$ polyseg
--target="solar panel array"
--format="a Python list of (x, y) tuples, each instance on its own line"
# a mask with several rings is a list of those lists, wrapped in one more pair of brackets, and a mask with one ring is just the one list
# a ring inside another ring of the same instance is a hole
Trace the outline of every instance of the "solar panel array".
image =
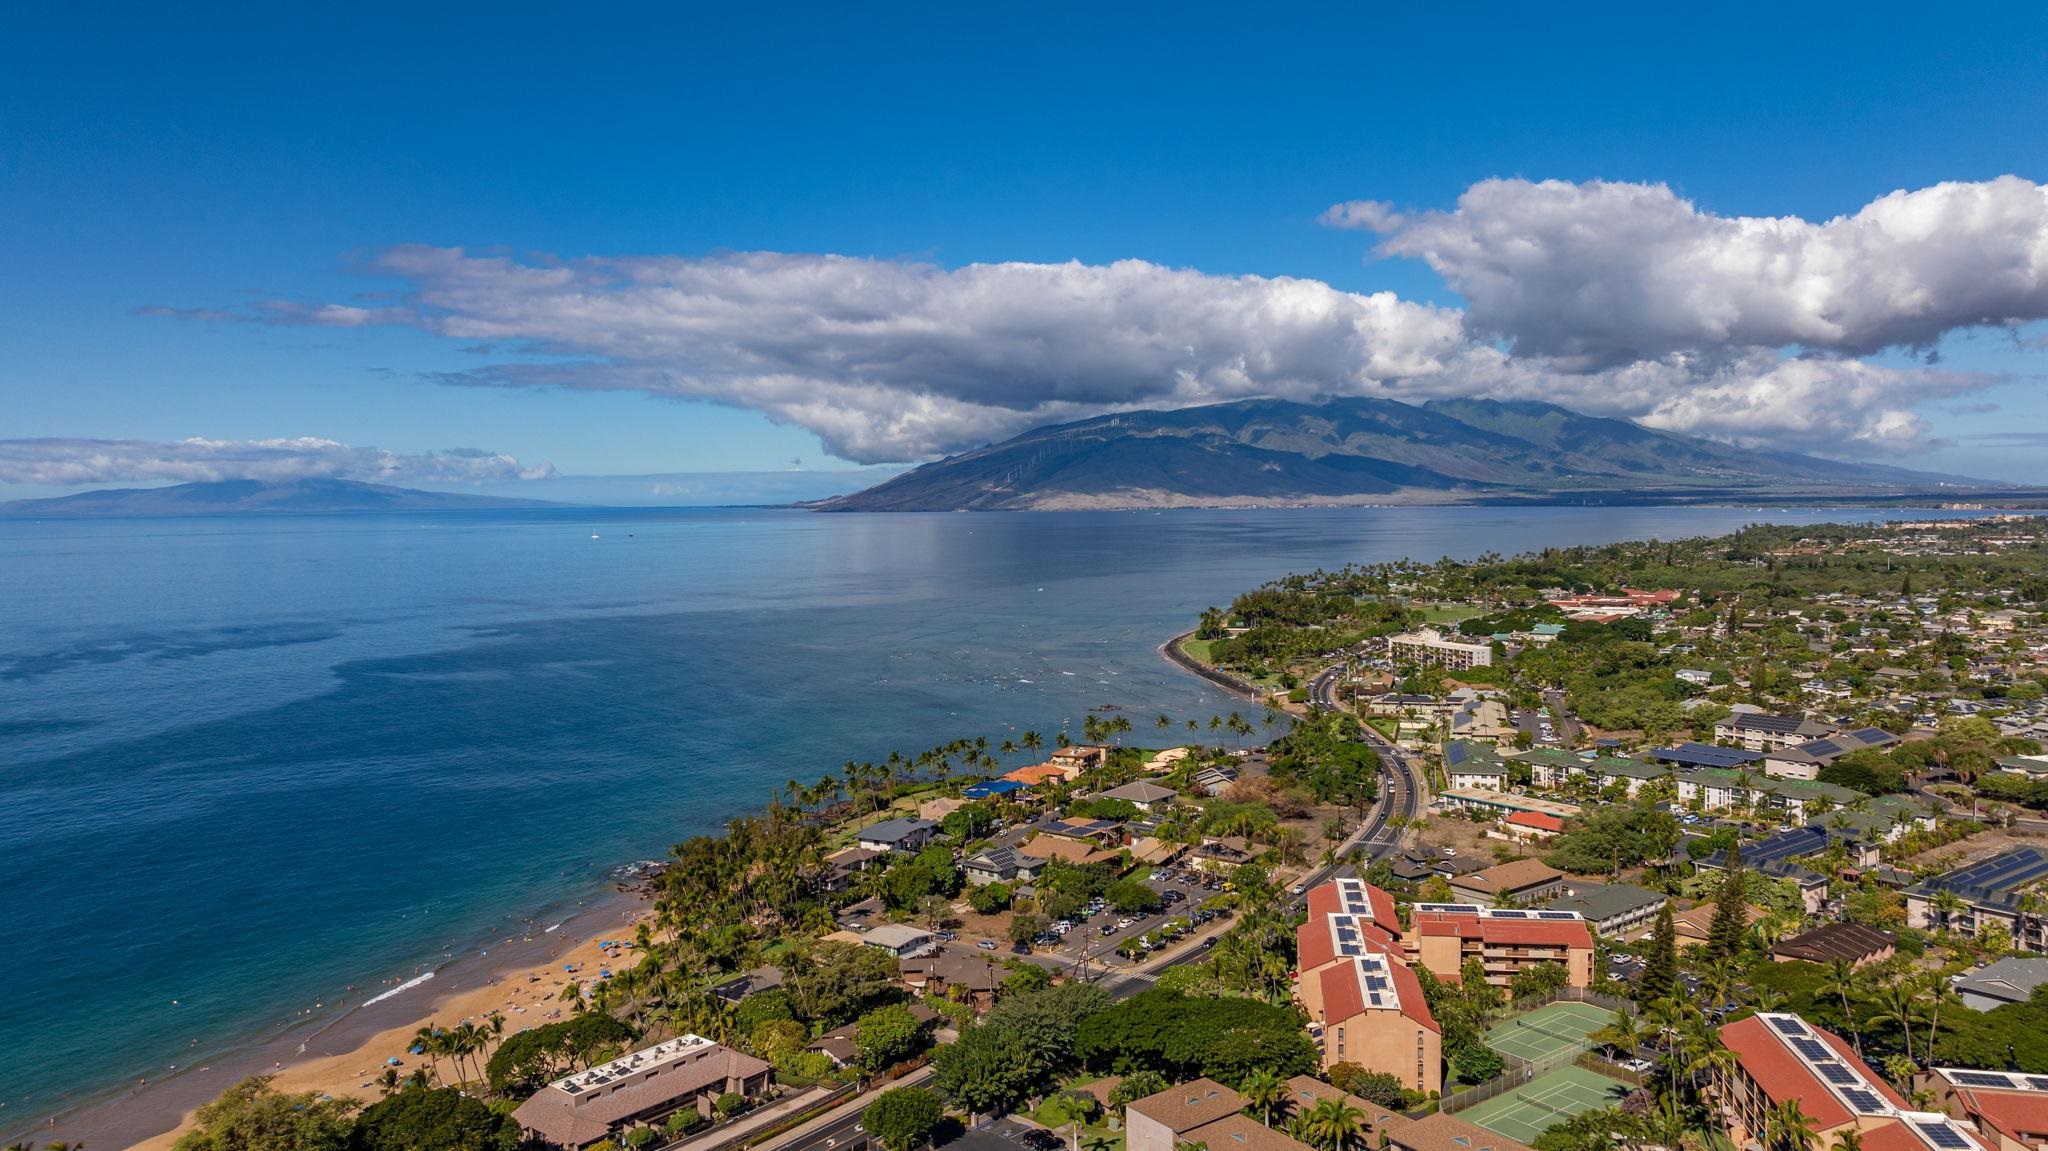
[(1935, 1147), (1963, 1151), (1973, 1147), (1973, 1143), (1959, 1131), (1947, 1122), (1921, 1121), (1914, 1124)]
[(1981, 1070), (1964, 1070), (1940, 1068), (1936, 1071), (1958, 1086), (2013, 1091), (2048, 1091), (2048, 1077)]
[(1687, 766), (1731, 768), (1762, 759), (1761, 754), (1737, 748), (1728, 748), (1694, 742), (1687, 742), (1651, 753), (1652, 758)]
[(1377, 1008), (1398, 1008), (1400, 1003), (1398, 995), (1394, 989), (1386, 958), (1379, 955), (1367, 955), (1357, 959), (1357, 970), (1361, 985), (1361, 992), (1366, 1005)]
[(1893, 1109), (1861, 1073), (1824, 1042), (1796, 1016), (1776, 1014), (1760, 1014), (1762, 1018), (1811, 1071), (1819, 1078), (1855, 1113), (1866, 1115), (1890, 1115)]
[(2020, 847), (2001, 853), (1988, 859), (1948, 874), (1937, 881), (1942, 886), (1954, 889), (1979, 888), (1992, 892), (2010, 890), (2048, 876), (2048, 856), (2033, 847)]
[(1414, 905), (1414, 910), (1419, 913), (1472, 914), (1486, 919), (1517, 920), (1577, 921), (1583, 919), (1582, 915), (1576, 912), (1486, 908), (1470, 904), (1438, 904), (1424, 903)]
[(1883, 742), (1892, 738), (1891, 734), (1882, 729), (1874, 728), (1858, 729), (1851, 733), (1851, 738), (1863, 743)]
[(1885, 1114), (1889, 1109), (1881, 1097), (1869, 1090), (1852, 1088), (1844, 1088), (1839, 1092), (1843, 1099), (1859, 1114)]

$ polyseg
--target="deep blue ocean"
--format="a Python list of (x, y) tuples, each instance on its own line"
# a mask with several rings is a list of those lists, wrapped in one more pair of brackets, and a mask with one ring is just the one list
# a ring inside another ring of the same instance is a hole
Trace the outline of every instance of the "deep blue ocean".
[(1089, 708), (1116, 703), (1143, 722), (1158, 712), (1197, 718), (1243, 706), (1163, 663), (1155, 648), (1207, 606), (1285, 572), (1365, 561), (1723, 532), (1748, 522), (1870, 518), (1865, 512), (1556, 508), (837, 516), (762, 510), (535, 512), (0, 523), (0, 919), (14, 972), (0, 1024), (0, 1133), (28, 1128), (56, 1108), (289, 1023), (315, 1004), (355, 1003), (376, 986), (593, 895), (609, 870), (762, 803), (785, 779), (816, 780), (849, 758), (874, 759), (963, 736), (1075, 731)]

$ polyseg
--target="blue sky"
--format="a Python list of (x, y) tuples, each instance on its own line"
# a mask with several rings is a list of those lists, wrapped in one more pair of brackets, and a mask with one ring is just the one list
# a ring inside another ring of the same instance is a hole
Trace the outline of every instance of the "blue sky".
[[(662, 331), (663, 351), (644, 356), (497, 281), (486, 301), (460, 295), (504, 255), (516, 270), (590, 258), (615, 262), (570, 294), (645, 308), (618, 288), (662, 256), (716, 262), (732, 251), (861, 257), (860, 281), (918, 268), (919, 320), (962, 315), (967, 287), (931, 276), (977, 264), (1141, 261), (1202, 276), (1170, 286), (1182, 314), (1245, 277), (1296, 277), (1488, 319), (1483, 345), (1525, 347), (1541, 317), (1470, 299), (1450, 281), (1485, 274), (1482, 257), (1448, 271), (1417, 255), (1373, 255), (1376, 235), (1317, 222), (1333, 203), (1382, 200), (1409, 216), (1452, 211), (1472, 185), (1492, 178), (1661, 184), (1712, 217), (1798, 217), (1817, 225), (1892, 192), (2013, 175), (2039, 181), (2048, 89), (2038, 15), (1858, 7), (1559, 10), (1522, 5), (1447, 14), (1352, 5), (1076, 7), (646, 6), (588, 12), (500, 3), (447, 14), (365, 4), (328, 11), (87, 5), (14, 10), (0, 39), (0, 345), (0, 437), (150, 441), (318, 438), (410, 457), (471, 447), (574, 475), (770, 471), (916, 458), (1091, 408), (1283, 391), (1271, 378), (1217, 384), (1237, 343), (1268, 349), (1271, 333), (1230, 330), (1193, 355), (1218, 374), (1204, 390), (1131, 391), (1073, 378), (1124, 360), (1122, 348), (1051, 366), (1016, 364), (1011, 318), (972, 313), (939, 351), (890, 343), (880, 380), (828, 374), (832, 412), (811, 411), (791, 370), (844, 347), (792, 346), (752, 327), (705, 347)], [(1916, 353), (1869, 345), (1899, 330), (1882, 319), (1823, 355), (1909, 374), (1870, 385), (1859, 425), (1816, 424), (1789, 444), (2011, 480), (2048, 482), (2048, 452), (2012, 433), (2048, 430), (2032, 287), (1996, 302), (2024, 324), (1983, 331), (1956, 324)], [(1739, 434), (1742, 413), (1700, 413), (1687, 388), (1728, 394), (1730, 374), (1767, 372), (1759, 351), (1677, 337), (1662, 345), (1691, 373), (1625, 413), (1712, 434)], [(888, 418), (894, 395), (920, 395), (931, 356), (955, 356), (1018, 387), (1001, 397), (955, 395), (911, 431)], [(1451, 369), (1461, 388), (1536, 388), (1567, 359), (1515, 356), (1511, 386), (1499, 367)], [(777, 269), (767, 327), (790, 327), (813, 269)], [(1030, 344), (1088, 346), (1100, 333), (1062, 312)], [(1384, 234), (1414, 253), (1445, 243), (1449, 220)], [(467, 254), (400, 272), (386, 254), (411, 244)], [(1212, 334), (1177, 313), (1159, 340), (1193, 347)], [(724, 304), (745, 310), (770, 290), (752, 267)], [(329, 323), (324, 306), (393, 310), (390, 321)], [(1154, 289), (1150, 272), (1086, 288), (1121, 297)], [(1366, 371), (1289, 342), (1279, 360)], [(1795, 394), (1799, 406), (1831, 406), (1832, 375)], [(1594, 338), (1601, 372), (1636, 332)], [(710, 356), (717, 379), (672, 386)], [(548, 367), (545, 379), (493, 373), (504, 364)], [(1070, 291), (1035, 280), (973, 291)]]

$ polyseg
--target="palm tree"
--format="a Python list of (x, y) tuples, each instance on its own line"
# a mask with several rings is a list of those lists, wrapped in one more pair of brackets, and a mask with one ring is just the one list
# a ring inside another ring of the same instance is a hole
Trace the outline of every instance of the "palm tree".
[(1239, 1093), (1246, 1101), (1245, 1111), (1259, 1119), (1262, 1124), (1271, 1127), (1277, 1117), (1283, 1117), (1287, 1108), (1287, 1085), (1271, 1068), (1259, 1068), (1250, 1072), (1239, 1087)]
[(1836, 957), (1829, 962), (1827, 974), (1817, 990), (1823, 995), (1834, 994), (1838, 996), (1847, 1024), (1851, 1030), (1853, 1039), (1859, 1058), (1863, 1057), (1860, 1029), (1856, 1017), (1848, 1004), (1852, 990), (1860, 993), (1861, 978), (1855, 966), (1847, 959)]
[(1631, 1056), (1644, 1042), (1645, 1034), (1636, 1014), (1624, 1010), (1618, 1013), (1607, 1025), (1587, 1036), (1590, 1040)]
[(1936, 1057), (1935, 1052), (1941, 1009), (1946, 1004), (1959, 1003), (1960, 997), (1948, 980), (1937, 973), (1926, 982), (1925, 995), (1930, 1004), (1929, 1013), (1930, 1027), (1926, 1049), (1927, 1058), (1932, 1063)]
[(1860, 1129), (1850, 1125), (1837, 1132), (1834, 1144), (1834, 1151), (1862, 1151), (1863, 1136)]
[(1880, 986), (1873, 998), (1880, 1010), (1868, 1022), (1877, 1025), (1895, 1025), (1900, 1028), (1904, 1042), (1904, 1056), (1913, 1061), (1912, 1027), (1921, 1018), (1916, 981), (1901, 977)]
[(1035, 751), (1043, 747), (1043, 740), (1039, 732), (1027, 730), (1021, 735), (1021, 746), (1028, 751)]
[(1797, 1099), (1792, 1098), (1773, 1107), (1774, 1118), (1779, 1129), (1778, 1133), (1779, 1145), (1786, 1151), (1812, 1151), (1818, 1138), (1810, 1120), (1804, 1113)]
[(1319, 1101), (1303, 1115), (1302, 1129), (1307, 1137), (1304, 1141), (1321, 1151), (1350, 1151), (1361, 1146), (1367, 1128), (1364, 1113), (1335, 1097)]
[(1963, 911), (1965, 903), (1952, 891), (1943, 888), (1935, 894), (1930, 903), (1937, 920), (1937, 930), (1946, 933), (1951, 932), (1953, 919)]

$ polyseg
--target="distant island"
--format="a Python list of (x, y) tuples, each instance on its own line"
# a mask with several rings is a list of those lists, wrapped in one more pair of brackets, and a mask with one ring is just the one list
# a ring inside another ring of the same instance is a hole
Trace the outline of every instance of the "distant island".
[(0, 519), (176, 516), (265, 513), (294, 514), (381, 511), (435, 511), (554, 507), (567, 506), (546, 501), (429, 491), (338, 479), (312, 478), (287, 481), (232, 480), (189, 483), (157, 488), (106, 489), (58, 497), (0, 503)]
[(1738, 446), (1585, 415), (1546, 402), (1438, 399), (1417, 405), (1382, 399), (1342, 398), (1316, 404), (1258, 399), (1180, 410), (1128, 412), (1037, 429), (1009, 440), (928, 464), (860, 492), (808, 505), (836, 511), (1038, 510), (1245, 506), (1574, 502), (1703, 502), (1768, 499), (1876, 499), (1911, 496), (1944, 500), (2016, 490), (1985, 481)]

